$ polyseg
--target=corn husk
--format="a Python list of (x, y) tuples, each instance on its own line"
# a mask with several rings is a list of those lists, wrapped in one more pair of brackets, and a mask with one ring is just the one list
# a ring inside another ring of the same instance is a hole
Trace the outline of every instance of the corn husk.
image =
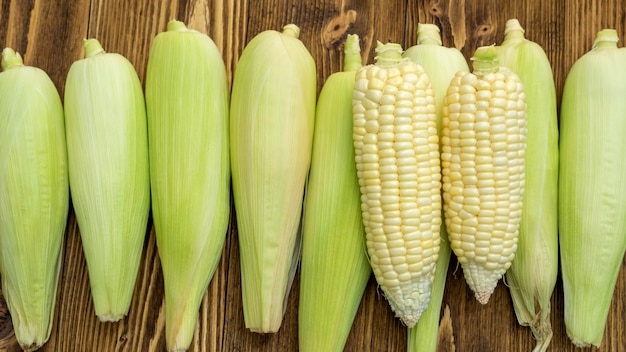
[(52, 327), (58, 280), (61, 266), (61, 253), (69, 206), (69, 192), (63, 109), (59, 95), (53, 83), (45, 72), (35, 67), (24, 66), (21, 57), (10, 48), (5, 48), (2, 53), (1, 65), (4, 72), (0, 73), (0, 152), (0, 244), (0, 271), (2, 282), (2, 293), (8, 306), (17, 340), (23, 350), (35, 351), (48, 340)]
[(152, 44), (148, 61), (146, 81), (146, 99), (148, 118), (150, 169), (152, 192), (152, 208), (158, 249), (163, 272), (165, 295), (165, 327), (166, 347), (168, 351), (183, 351), (188, 349), (192, 340), (202, 298), (220, 260), (228, 226), (229, 212), (228, 89), (225, 66), (217, 47), (207, 35), (186, 28), (182, 22), (173, 20), (168, 23), (167, 31), (157, 35)]
[(119, 54), (105, 53), (97, 39), (84, 40), (85, 58), (73, 63), (68, 73), (65, 88), (65, 111), (71, 196), (80, 232), (89, 273), (92, 296), (96, 314), (101, 321), (118, 321), (128, 314), (134, 289), (144, 241), (150, 202), (148, 151), (145, 103), (140, 81), (131, 63)]
[(519, 76), (525, 88), (528, 132), (527, 137), (526, 163), (525, 174), (526, 180), (518, 244), (516, 255), (506, 276), (515, 311), (519, 324), (530, 327), (537, 342), (534, 352), (546, 351), (552, 338), (552, 332), (550, 320), (550, 301), (556, 282), (558, 270), (558, 223), (557, 219), (558, 179), (558, 126), (555, 88), (550, 63), (544, 51), (538, 44), (524, 38), (524, 31), (516, 18), (507, 22), (504, 39), (501, 46), (497, 47), (500, 64), (509, 68)]
[(371, 273), (365, 249), (365, 236), (362, 224), (359, 187), (354, 160), (354, 150), (352, 142), (352, 95), (356, 71), (361, 65), (358, 35), (348, 35), (344, 49), (344, 71), (333, 74), (326, 80), (317, 103), (313, 151), (305, 205), (298, 320), (299, 351), (343, 351), (347, 339), (364, 291)]
[(316, 95), (316, 74), (314, 61), (307, 49), (298, 38), (299, 28), (292, 24), (285, 26), (283, 33), (270, 30), (260, 33), (248, 43), (241, 56), (234, 75), (231, 106), (231, 153), (233, 189), (237, 219), (240, 256), (244, 316), (246, 327), (255, 332), (276, 332), (280, 327), (288, 294), (299, 257), (298, 229), (300, 222), (304, 190), (310, 163), (314, 123)]
[[(442, 46), (442, 42), (439, 28), (433, 24), (420, 24), (418, 26), (418, 44), (407, 49), (403, 55), (423, 67), (430, 79), (434, 95), (437, 115), (437, 129), (439, 137), (441, 137), (441, 124), (443, 104), (447, 89), (452, 78), (458, 71), (469, 72), (469, 68), (465, 59), (459, 50)], [(440, 247), (433, 284), (430, 302), (428, 307), (414, 328), (408, 328), (407, 351), (423, 352), (430, 351), (436, 351), (437, 347), (440, 315), (451, 252), (444, 221), (442, 221), (440, 233)]]
[(626, 138), (626, 85), (626, 49), (617, 49), (618, 36), (615, 30), (608, 29), (598, 32), (592, 49), (576, 61), (569, 72), (565, 83), (561, 107), (560, 124), (559, 212), (560, 248), (564, 295), (564, 317), (567, 334), (575, 345), (581, 347), (591, 345), (600, 346), (618, 274), (621, 267), (626, 246)]

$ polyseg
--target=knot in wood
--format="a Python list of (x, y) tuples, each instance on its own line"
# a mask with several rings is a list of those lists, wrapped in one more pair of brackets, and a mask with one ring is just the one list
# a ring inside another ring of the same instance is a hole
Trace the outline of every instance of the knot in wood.
[(347, 12), (343, 12), (331, 19), (324, 27), (322, 34), (322, 41), (326, 48), (330, 49), (339, 45), (344, 37), (347, 35), (347, 31), (352, 25), (356, 21), (357, 13), (355, 10), (348, 10)]

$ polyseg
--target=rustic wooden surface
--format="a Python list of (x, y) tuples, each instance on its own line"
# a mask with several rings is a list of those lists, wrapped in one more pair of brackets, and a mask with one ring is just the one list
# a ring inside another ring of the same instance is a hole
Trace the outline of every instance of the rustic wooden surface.
[[(341, 68), (340, 50), (346, 31), (361, 35), (364, 60), (372, 61), (375, 40), (399, 42), (405, 47), (415, 44), (417, 21), (440, 24), (445, 45), (458, 47), (468, 59), (477, 46), (502, 42), (505, 20), (516, 17), (526, 29), (527, 37), (543, 46), (552, 62), (559, 99), (567, 72), (576, 59), (590, 49), (596, 32), (603, 28), (615, 28), (622, 37), (626, 36), (626, 4), (621, 0), (500, 1), (496, 0), (403, 0), (376, 1), (324, 0), (203, 0), (136, 0), (0, 0), (0, 45), (12, 47), (24, 55), (26, 64), (38, 66), (48, 72), (62, 95), (66, 75), (72, 62), (83, 55), (81, 40), (86, 37), (98, 37), (106, 50), (124, 55), (133, 63), (143, 82), (150, 44), (155, 35), (164, 30), (168, 20), (176, 18), (211, 36), (222, 53), (230, 79), (244, 45), (255, 35), (266, 29), (279, 29), (288, 22), (301, 26), (301, 38), (316, 60), (318, 71), (318, 90), (327, 76)], [(142, 261), (129, 316), (119, 323), (99, 323), (93, 311), (86, 267), (75, 217), (69, 214), (63, 262), (52, 334), (42, 351), (161, 351), (165, 349), (164, 336), (163, 283), (152, 227), (147, 232)], [(297, 327), (298, 279), (294, 283), (282, 327), (277, 334), (261, 335), (248, 332), (243, 323), (236, 224), (233, 212), (222, 260), (204, 298), (191, 351), (297, 351)], [(517, 326), (507, 288), (501, 283), (487, 306), (480, 306), (466, 286), (461, 271), (452, 260), (443, 304), (449, 305), (456, 351), (531, 351), (534, 343), (530, 330)], [(406, 351), (406, 330), (393, 315), (371, 279), (363, 299), (346, 346), (346, 351)], [(602, 348), (578, 350), (567, 339), (563, 322), (562, 288), (559, 280), (553, 296), (552, 320), (554, 335), (550, 351), (626, 351), (625, 314), (626, 276), (619, 276)], [(0, 351), (19, 351), (4, 302), (0, 299)]]

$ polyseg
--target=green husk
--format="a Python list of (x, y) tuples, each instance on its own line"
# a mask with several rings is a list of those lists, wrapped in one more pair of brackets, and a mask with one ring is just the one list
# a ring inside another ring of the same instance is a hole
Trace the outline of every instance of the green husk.
[[(460, 51), (454, 48), (443, 47), (439, 28), (433, 24), (424, 24), (420, 23), (418, 26), (418, 44), (407, 49), (402, 55), (423, 67), (430, 79), (435, 98), (437, 118), (437, 129), (440, 136), (442, 112), (445, 95), (451, 80), (458, 71), (470, 72), (467, 62)], [(441, 229), (445, 228), (444, 224)]]
[(283, 33), (270, 30), (260, 33), (248, 43), (241, 56), (234, 75), (231, 106), (231, 153), (233, 189), (237, 218), (240, 255), (244, 317), (246, 327), (255, 332), (276, 332), (280, 327), (292, 279), (299, 259), (298, 230), (300, 222), (305, 184), (310, 163), (314, 124), (316, 96), (316, 73), (314, 61), (307, 49), (298, 38), (299, 28), (291, 24), (286, 26)]
[(150, 203), (147, 127), (144, 97), (139, 79), (132, 64), (120, 54), (105, 53), (97, 39), (84, 40), (85, 58), (73, 63), (68, 74), (65, 87), (65, 114), (71, 196), (80, 232), (89, 273), (92, 295), (96, 314), (101, 321), (118, 321), (128, 314), (136, 281), (145, 235)]
[(365, 237), (361, 216), (359, 185), (354, 160), (354, 150), (352, 140), (352, 96), (356, 70), (362, 66), (358, 35), (348, 35), (344, 48), (344, 71), (330, 75), (322, 88), (317, 104), (315, 130), (310, 174), (308, 183), (303, 224), (303, 239), (298, 320), (299, 351), (343, 351), (349, 332), (371, 272), (365, 249)]
[(617, 49), (617, 32), (611, 29), (598, 32), (593, 48), (577, 60), (570, 70), (565, 83), (561, 107), (560, 126), (561, 138), (560, 142), (559, 203), (560, 249), (564, 294), (565, 326), (568, 335), (574, 344), (580, 347), (591, 345), (600, 346), (618, 274), (621, 267), (626, 246), (626, 145), (626, 85), (626, 49)]
[[(469, 72), (469, 68), (465, 59), (459, 50), (442, 46), (442, 42), (439, 29), (436, 25), (419, 23), (418, 28), (418, 44), (407, 49), (403, 55), (423, 67), (430, 79), (435, 99), (437, 118), (437, 128), (439, 137), (441, 137), (441, 124), (443, 104), (447, 89), (452, 78), (458, 71)], [(429, 306), (420, 318), (415, 327), (408, 329), (407, 351), (424, 352), (437, 350), (438, 333), (441, 309), (451, 252), (442, 211), (442, 223), (440, 233), (440, 246)]]
[(59, 95), (53, 83), (43, 70), (23, 65), (21, 57), (10, 48), (5, 48), (2, 53), (1, 65), (4, 72), (0, 73), (0, 163), (0, 255), (0, 271), (2, 282), (2, 293), (8, 306), (17, 340), (23, 350), (30, 351), (38, 350), (48, 339), (52, 328), (58, 281), (62, 257), (61, 253), (69, 206), (69, 190), (63, 109)]
[(556, 282), (558, 270), (558, 209), (557, 205), (558, 193), (558, 125), (555, 88), (550, 63), (543, 49), (537, 44), (524, 38), (524, 30), (515, 18), (507, 22), (504, 40), (497, 49), (500, 64), (509, 68), (519, 76), (525, 88), (527, 111), (527, 147), (526, 151), (525, 188), (517, 251), (511, 266), (506, 275), (515, 311), (519, 324), (530, 327), (537, 342), (534, 352), (546, 351), (552, 338), (552, 332), (550, 320), (550, 301)]
[(157, 35), (152, 44), (148, 61), (146, 81), (146, 99), (148, 118), (150, 169), (152, 192), (152, 208), (158, 249), (164, 277), (166, 319), (165, 326), (166, 348), (170, 351), (183, 351), (188, 349), (192, 340), (202, 298), (220, 260), (228, 226), (229, 209), (228, 90), (225, 66), (217, 47), (207, 35), (186, 28), (182, 22), (173, 20), (168, 23), (167, 31)]

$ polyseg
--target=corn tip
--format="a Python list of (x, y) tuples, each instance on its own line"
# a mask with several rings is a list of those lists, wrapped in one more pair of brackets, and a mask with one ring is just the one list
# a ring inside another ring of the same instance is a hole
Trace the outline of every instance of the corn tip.
[(401, 321), (408, 327), (406, 328), (413, 328), (417, 323), (420, 317), (412, 314), (408, 314), (410, 315), (407, 315), (400, 317)]
[(492, 292), (478, 291), (476, 292), (475, 293), (475, 298), (477, 299), (480, 304), (485, 305), (487, 304), (490, 298)]

